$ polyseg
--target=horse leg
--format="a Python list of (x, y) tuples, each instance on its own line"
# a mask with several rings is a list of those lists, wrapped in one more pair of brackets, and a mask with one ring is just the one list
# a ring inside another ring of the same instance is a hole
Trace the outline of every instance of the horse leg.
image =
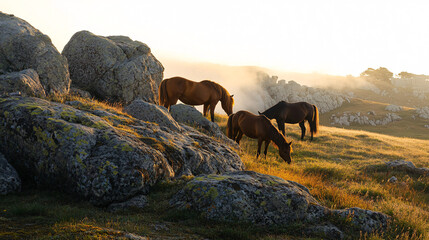
[(239, 132), (240, 131), (238, 127), (234, 127), (236, 128), (233, 127), (233, 129), (232, 138), (233, 136), (232, 140), (235, 141), (237, 138), (237, 136)]
[(171, 110), (171, 106), (176, 104), (179, 99), (177, 98), (173, 98), (173, 97), (167, 101), (166, 102), (164, 105), (168, 110), (169, 111)]
[(206, 118), (207, 115), (207, 111), (208, 111), (209, 104), (204, 104), (203, 110), (203, 114)]
[(266, 140), (265, 143), (265, 151), (264, 149), (265, 159), (267, 154), (269, 143), (270, 145), (271, 140)]
[(305, 121), (303, 121), (299, 123), (299, 125), (301, 129), (301, 140), (303, 140), (305, 135), (306, 129), (305, 125)]
[(171, 103), (170, 105), (169, 100), (166, 100), (163, 105), (164, 107), (168, 109), (169, 112), (170, 110)]
[(217, 102), (215, 103), (211, 103), (210, 105), (210, 109), (211, 121), (214, 122), (214, 112)]
[(261, 148), (261, 147), (263, 140), (262, 139), (258, 139), (258, 144), (257, 157), (255, 158), (258, 158), (260, 154)]
[(243, 133), (240, 129), (238, 132), (238, 135), (236, 139), (237, 144), (239, 144), (240, 141), (243, 135)]
[(285, 122), (281, 120), (276, 119), (276, 120), (278, 127), (281, 131), (284, 136), (285, 136)]

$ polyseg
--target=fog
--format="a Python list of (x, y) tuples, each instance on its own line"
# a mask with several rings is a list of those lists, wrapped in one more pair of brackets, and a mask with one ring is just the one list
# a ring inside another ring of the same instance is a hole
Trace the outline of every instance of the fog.
[[(292, 80), (306, 86), (324, 88), (331, 88), (336, 90), (340, 90), (364, 87), (367, 83), (358, 77), (348, 76), (337, 76), (315, 73), (297, 73), (287, 72), (251, 66), (230, 66), (210, 63), (190, 62), (165, 58), (160, 59), (165, 69), (164, 74), (164, 78), (168, 78), (176, 76), (180, 76), (194, 81), (211, 80), (220, 84), (227, 89), (230, 94), (234, 94), (235, 105), (234, 106), (234, 112), (240, 110), (247, 110), (256, 113), (257, 110), (264, 110), (263, 108), (262, 89), (257, 85), (258, 77), (258, 72), (263, 72), (271, 76), (278, 76), (279, 80), (283, 79), (287, 82)], [(224, 113), (219, 103), (216, 108), (216, 113)], [(202, 111), (202, 106), (196, 106), (198, 110)]]

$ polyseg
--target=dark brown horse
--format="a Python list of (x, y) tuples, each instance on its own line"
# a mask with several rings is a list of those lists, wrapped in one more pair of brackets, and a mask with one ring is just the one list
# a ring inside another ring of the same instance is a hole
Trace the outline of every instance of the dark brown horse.
[(227, 136), (238, 143), (238, 145), (243, 135), (244, 134), (250, 138), (258, 139), (258, 145), (257, 158), (259, 157), (262, 143), (265, 141), (265, 148), (264, 153), (266, 158), (268, 146), (272, 140), (276, 144), (279, 150), (279, 154), (289, 165), (291, 162), (291, 158), (292, 146), (291, 148), (292, 140), (289, 144), (283, 136), (279, 131), (271, 122), (267, 117), (260, 115), (258, 116), (246, 111), (240, 111), (236, 113), (229, 116), (227, 124)]
[(310, 126), (311, 140), (313, 140), (313, 134), (318, 134), (319, 122), (319, 117), (318, 108), (314, 105), (310, 104), (306, 102), (288, 103), (284, 101), (280, 101), (280, 102), (268, 109), (262, 113), (258, 112), (260, 114), (264, 115), (270, 119), (276, 119), (278, 127), (282, 132), (285, 136), (285, 123), (295, 124), (298, 123), (301, 129), (301, 139), (305, 139), (304, 138), (306, 132), (305, 121), (308, 121)]
[(204, 80), (200, 82), (196, 82), (180, 77), (173, 77), (162, 81), (159, 88), (159, 103), (170, 110), (170, 106), (176, 104), (178, 100), (179, 100), (188, 105), (204, 105), (203, 114), (207, 117), (207, 112), (210, 108), (211, 120), (214, 123), (214, 111), (217, 104), (220, 100), (224, 110), (228, 115), (232, 114), (234, 101), (233, 96), (229, 94), (227, 90), (220, 85), (209, 80)]

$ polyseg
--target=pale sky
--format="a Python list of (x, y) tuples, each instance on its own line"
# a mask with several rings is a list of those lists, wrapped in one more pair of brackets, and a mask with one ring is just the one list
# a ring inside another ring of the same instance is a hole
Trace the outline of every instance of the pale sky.
[(369, 67), (377, 68), (383, 66), (395, 73), (406, 71), (419, 74), (429, 74), (429, 1), (411, 1), (378, 0), (364, 1), (333, 0), (293, 1), (281, 0), (207, 1), (197, 0), (163, 1), (159, 0), (141, 1), (76, 0), (72, 1), (36, 0), (0, 0), (0, 11), (15, 15), (25, 20), (49, 36), (60, 52), (74, 33), (81, 30), (88, 30), (100, 36), (124, 35), (147, 44), (158, 59), (172, 58), (198, 62), (208, 62), (231, 65), (253, 65), (286, 71), (307, 72), (316, 72), (340, 75), (351, 74), (355, 76)]

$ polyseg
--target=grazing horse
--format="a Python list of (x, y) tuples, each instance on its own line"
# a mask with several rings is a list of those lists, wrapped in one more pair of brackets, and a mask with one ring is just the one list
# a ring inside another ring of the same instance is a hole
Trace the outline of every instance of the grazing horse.
[(291, 162), (291, 158), (292, 146), (291, 148), (292, 140), (289, 144), (283, 136), (279, 131), (271, 122), (267, 117), (260, 115), (258, 116), (246, 111), (241, 111), (230, 115), (228, 119), (227, 126), (227, 136), (238, 143), (238, 145), (243, 135), (244, 134), (250, 138), (258, 139), (258, 145), (257, 158), (259, 157), (262, 143), (265, 141), (265, 148), (264, 153), (266, 158), (268, 146), (272, 140), (279, 150), (279, 154), (289, 165)]
[(284, 101), (280, 101), (279, 103), (268, 109), (262, 113), (258, 112), (260, 114), (265, 116), (270, 119), (276, 119), (279, 128), (285, 135), (285, 123), (295, 124), (298, 123), (301, 129), (301, 139), (304, 139), (306, 128), (304, 122), (307, 120), (310, 126), (311, 140), (313, 140), (313, 134), (318, 134), (319, 122), (319, 117), (318, 108), (314, 105), (310, 104), (306, 102), (288, 103)]
[(209, 80), (204, 80), (200, 82), (196, 82), (180, 77), (173, 77), (162, 81), (159, 88), (159, 103), (170, 110), (170, 106), (176, 104), (178, 100), (179, 100), (188, 105), (204, 105), (203, 114), (207, 117), (207, 112), (210, 108), (211, 120), (214, 123), (214, 111), (217, 104), (220, 100), (223, 109), (228, 115), (232, 114), (234, 101), (233, 96), (229, 94), (225, 88), (218, 84)]

